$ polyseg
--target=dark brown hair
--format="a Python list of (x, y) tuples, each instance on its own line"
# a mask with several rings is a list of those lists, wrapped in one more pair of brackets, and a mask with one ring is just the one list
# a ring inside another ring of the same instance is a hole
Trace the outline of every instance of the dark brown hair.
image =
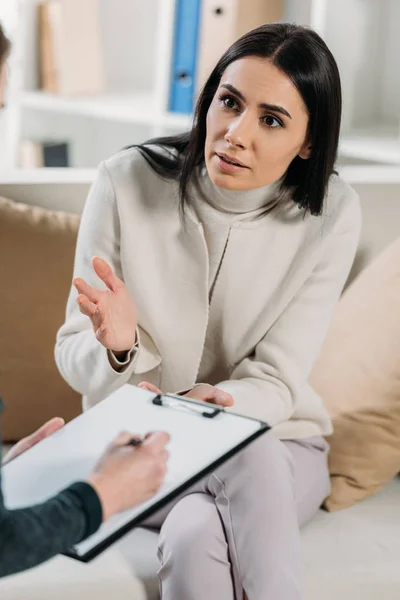
[[(337, 154), (342, 104), (340, 78), (336, 62), (326, 44), (316, 32), (308, 28), (286, 23), (274, 23), (261, 26), (247, 33), (230, 47), (221, 58), (210, 75), (200, 95), (195, 109), (193, 128), (189, 133), (163, 138), (157, 138), (136, 146), (158, 174), (166, 178), (179, 181), (181, 210), (188, 201), (187, 188), (195, 168), (204, 164), (204, 150), (206, 135), (206, 115), (225, 69), (233, 62), (247, 56), (258, 56), (269, 60), (290, 78), (302, 97), (309, 113), (308, 133), (312, 150), (310, 157), (307, 161), (295, 156), (284, 176), (280, 189), (290, 191), (293, 202), (317, 216), (321, 213), (329, 179), (334, 169)], [(150, 147), (153, 143), (179, 152), (177, 156), (171, 153), (171, 157), (159, 154)]]
[(11, 48), (11, 46), (10, 42), (6, 36), (3, 28), (0, 22), (0, 68), (9, 53)]

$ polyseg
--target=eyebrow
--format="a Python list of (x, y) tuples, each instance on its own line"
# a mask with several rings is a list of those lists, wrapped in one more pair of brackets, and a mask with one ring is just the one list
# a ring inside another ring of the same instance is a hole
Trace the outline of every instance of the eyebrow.
[[(269, 110), (280, 113), (286, 116), (291, 119), (292, 118), (288, 111), (279, 105), (268, 104), (266, 103), (260, 103), (259, 107), (264, 109)], [(221, 87), (226, 89), (230, 91), (237, 96), (241, 100), (246, 103), (246, 100), (243, 94), (233, 86), (230, 84), (222, 84)]]

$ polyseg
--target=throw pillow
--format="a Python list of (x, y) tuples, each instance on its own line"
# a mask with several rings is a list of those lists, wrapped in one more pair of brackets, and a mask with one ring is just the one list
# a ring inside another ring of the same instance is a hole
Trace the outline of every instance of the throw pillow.
[(329, 463), (332, 486), (332, 491), (324, 506), (331, 511), (347, 507), (378, 491), (400, 471), (400, 238), (384, 250), (355, 280), (346, 291), (339, 302), (329, 331), (310, 378), (310, 383), (322, 398), (333, 419), (334, 433), (328, 438), (331, 448)]
[(31, 433), (51, 417), (60, 416), (69, 420), (81, 412), (81, 397), (69, 387), (60, 375), (54, 361), (54, 348), (56, 333), (64, 318), (67, 297), (71, 283), (76, 239), (80, 217), (76, 215), (47, 210), (0, 198), (0, 276), (1, 288), (0, 333), (0, 396), (4, 399), (5, 410), (1, 418), (3, 441), (15, 441)]

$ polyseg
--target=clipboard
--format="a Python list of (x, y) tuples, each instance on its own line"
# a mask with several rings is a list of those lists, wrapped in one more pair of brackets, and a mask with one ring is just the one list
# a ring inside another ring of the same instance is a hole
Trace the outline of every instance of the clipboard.
[(2, 467), (3, 490), (6, 506), (10, 509), (20, 508), (45, 501), (75, 481), (85, 480), (107, 446), (121, 430), (126, 430), (143, 435), (149, 431), (164, 430), (170, 434), (168, 469), (164, 483), (158, 492), (149, 500), (133, 508), (115, 515), (101, 525), (98, 531), (66, 552), (67, 556), (83, 562), (89, 562), (125, 534), (145, 520), (242, 449), (271, 428), (266, 423), (227, 411), (224, 408), (170, 394), (160, 395), (126, 384), (99, 403), (32, 448)]

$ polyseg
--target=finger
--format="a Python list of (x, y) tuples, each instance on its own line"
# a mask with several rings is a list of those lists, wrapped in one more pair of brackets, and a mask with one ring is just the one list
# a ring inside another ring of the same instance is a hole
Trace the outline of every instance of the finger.
[(48, 421), (39, 429), (37, 433), (38, 433), (41, 439), (42, 439), (51, 435), (63, 427), (65, 423), (64, 419), (60, 417), (54, 417)]
[(24, 452), (32, 447), (42, 440), (49, 436), (64, 426), (65, 422), (62, 418), (56, 417), (47, 422), (35, 432), (29, 436), (25, 438), (16, 444), (12, 450), (13, 452), (13, 457), (14, 457)]
[(46, 423), (30, 436), (27, 438), (32, 446), (42, 440), (51, 435), (64, 426), (65, 422), (61, 417), (55, 417), (46, 422)]
[(79, 294), (82, 294), (88, 298), (91, 302), (96, 303), (100, 300), (100, 290), (93, 287), (88, 284), (81, 278), (75, 278), (73, 281), (73, 285), (77, 290)]
[(85, 296), (81, 294), (79, 296), (78, 294), (76, 301), (82, 314), (83, 314), (91, 318), (95, 316), (98, 311), (98, 309), (97, 305), (93, 303)]
[(217, 388), (214, 396), (213, 399), (207, 401), (223, 407), (229, 407), (233, 405), (234, 403), (233, 397), (228, 393), (218, 389)]
[(108, 289), (114, 292), (124, 283), (114, 274), (109, 264), (104, 260), (99, 257), (93, 257), (92, 261), (93, 267), (95, 271), (98, 276), (106, 285)]
[(150, 383), (146, 382), (142, 382), (138, 384), (138, 388), (139, 387), (143, 389), (146, 389), (157, 394), (162, 394), (161, 389), (160, 391), (157, 387)]
[(9, 452), (8, 452), (3, 460), (3, 464), (5, 464), (9, 462), (27, 450), (32, 446), (28, 439), (26, 438), (25, 438), (14, 445)]
[(122, 446), (129, 445), (129, 442), (133, 439), (141, 440), (142, 438), (138, 434), (134, 434), (130, 432), (126, 431), (122, 431), (115, 437), (112, 443), (117, 446)]
[(199, 385), (194, 388), (183, 397), (188, 397), (193, 399), (215, 404), (219, 406), (226, 407), (232, 406), (234, 403), (233, 397), (228, 393), (214, 386), (206, 385)]
[(198, 386), (190, 390), (186, 393), (181, 396), (184, 398), (188, 398), (198, 400), (205, 400), (205, 398), (209, 397), (210, 393), (208, 389), (207, 389), (202, 386)]
[(3, 465), (13, 460), (18, 456), (23, 453), (31, 447), (29, 444), (28, 445), (25, 439), (24, 439), (14, 445), (11, 449), (6, 455), (3, 459), (2, 463)]
[(170, 440), (170, 436), (168, 433), (164, 432), (157, 431), (145, 436), (145, 439), (142, 445), (150, 448), (154, 451), (162, 451), (167, 444)]
[(202, 384), (196, 386), (187, 393), (182, 396), (187, 397), (193, 399), (207, 402), (208, 401), (213, 402), (216, 395), (216, 388), (208, 384)]

